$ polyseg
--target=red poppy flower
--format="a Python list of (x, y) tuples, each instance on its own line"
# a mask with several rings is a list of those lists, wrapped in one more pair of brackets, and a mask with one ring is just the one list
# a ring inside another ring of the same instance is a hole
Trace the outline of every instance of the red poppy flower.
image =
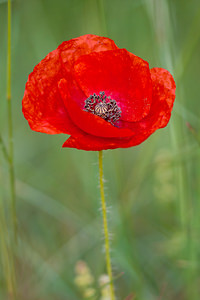
[(132, 147), (139, 144), (145, 140), (156, 130), (166, 126), (170, 118), (175, 96), (175, 83), (173, 77), (167, 70), (159, 68), (150, 69), (147, 62), (124, 49), (119, 49), (111, 39), (92, 35), (85, 35), (80, 37), (64, 42), (55, 50), (49, 53), (34, 69), (27, 80), (23, 101), (23, 112), (32, 130), (52, 134), (64, 133), (71, 135), (62, 147), (71, 147), (86, 150), (97, 150)]

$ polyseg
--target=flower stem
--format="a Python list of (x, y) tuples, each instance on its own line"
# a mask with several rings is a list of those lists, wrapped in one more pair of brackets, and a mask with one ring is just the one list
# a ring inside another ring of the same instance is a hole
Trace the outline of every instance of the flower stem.
[(109, 236), (108, 229), (107, 214), (105, 198), (104, 190), (103, 175), (103, 152), (101, 151), (99, 151), (99, 167), (100, 185), (101, 201), (103, 218), (104, 232), (105, 247), (106, 259), (106, 263), (107, 271), (109, 278), (110, 292), (111, 300), (115, 300), (116, 299), (115, 297), (113, 281), (112, 274), (112, 268), (111, 264), (110, 251)]
[(12, 117), (11, 96), (11, 0), (8, 0), (8, 34), (7, 55), (7, 95), (8, 115), (8, 125), (9, 145), (9, 175), (10, 179), (11, 197), (11, 211), (13, 228), (14, 238), (17, 243), (17, 225), (16, 208), (16, 204), (15, 183), (14, 173), (13, 152), (13, 132)]

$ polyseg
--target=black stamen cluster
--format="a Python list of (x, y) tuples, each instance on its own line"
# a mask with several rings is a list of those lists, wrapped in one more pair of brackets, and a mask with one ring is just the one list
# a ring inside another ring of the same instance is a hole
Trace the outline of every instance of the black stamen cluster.
[(99, 95), (95, 94), (88, 96), (90, 97), (86, 99), (85, 102), (84, 110), (88, 112), (92, 113), (101, 117), (112, 124), (113, 126), (115, 122), (120, 119), (121, 115), (121, 110), (117, 104), (115, 100), (111, 99), (111, 98), (109, 95), (108, 98), (105, 94), (105, 92), (100, 92)]

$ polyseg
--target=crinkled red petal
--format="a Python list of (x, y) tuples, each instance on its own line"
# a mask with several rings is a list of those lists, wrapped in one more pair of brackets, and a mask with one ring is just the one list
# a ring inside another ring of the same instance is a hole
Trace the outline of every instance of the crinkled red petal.
[(137, 125), (144, 130), (154, 131), (167, 125), (170, 119), (174, 101), (175, 99), (175, 91), (176, 87), (175, 82), (171, 74), (167, 70), (160, 68), (151, 68), (151, 73), (153, 89), (153, 99), (151, 109), (149, 115), (145, 118)]
[(88, 34), (62, 43), (58, 48), (60, 52), (61, 59), (63, 64), (63, 71), (65, 75), (63, 77), (67, 78), (68, 84), (68, 88), (70, 88), (70, 94), (73, 95), (73, 100), (75, 100), (79, 105), (82, 109), (84, 106), (84, 101), (81, 100), (84, 93), (84, 99), (85, 100), (87, 97), (82, 90), (81, 90), (76, 80), (72, 75), (72, 71), (74, 66), (75, 61), (76, 61), (83, 55), (87, 55), (94, 52), (106, 51), (110, 50), (114, 50), (119, 49), (112, 40), (108, 38), (102, 37), (95, 35)]
[(167, 125), (171, 116), (171, 112), (173, 107), (173, 105), (175, 98), (175, 92), (176, 86), (173, 78), (171, 74), (167, 70), (160, 68), (154, 68), (150, 70), (151, 72), (153, 90), (152, 97), (152, 103), (151, 108), (149, 114), (145, 118), (138, 122), (121, 122), (120, 126), (123, 128), (130, 128), (133, 132), (141, 134), (145, 133), (145, 132), (150, 134), (154, 132), (154, 131)]
[(82, 110), (77, 104), (70, 96), (69, 92), (68, 91), (68, 85), (67, 81), (64, 78), (60, 80), (59, 85), (60, 93), (64, 102), (70, 117), (73, 122), (83, 131), (94, 136), (106, 137), (128, 137), (133, 135), (133, 132), (129, 129), (121, 129), (114, 126), (100, 117), (88, 112)]
[(63, 64), (64, 69), (65, 68), (66, 72), (71, 71), (71, 68), (76, 60), (81, 56), (83, 55), (87, 55), (93, 52), (98, 52), (103, 51), (114, 50), (118, 49), (118, 48), (114, 42), (114, 41), (108, 38), (90, 34), (87, 34), (71, 40), (63, 42), (58, 48)]
[[(156, 115), (157, 115), (159, 120), (159, 125), (157, 122), (157, 127), (158, 125), (160, 129), (161, 128), (165, 127), (168, 123), (171, 116), (171, 114), (176, 94), (175, 96), (176, 85), (174, 80), (172, 76), (169, 71), (166, 70), (161, 68), (153, 68), (149, 71), (151, 71), (151, 75), (153, 87), (153, 101), (151, 111), (151, 116)], [(160, 110), (160, 112), (158, 108), (158, 102), (159, 104)]]
[(89, 135), (85, 135), (84, 137), (80, 138), (76, 138), (72, 136), (67, 139), (63, 145), (63, 147), (74, 148), (81, 150), (94, 151), (106, 150), (109, 149), (122, 148), (124, 144), (124, 141), (119, 139), (109, 138), (105, 138), (97, 137)]
[(63, 145), (63, 147), (74, 148), (81, 150), (94, 151), (106, 150), (110, 149), (123, 148), (127, 148), (133, 146), (135, 146), (139, 144), (148, 138), (149, 135), (141, 135), (134, 139), (134, 137), (130, 138), (105, 138), (97, 137), (89, 135), (84, 135), (83, 137), (77, 138), (72, 136), (67, 139)]
[(134, 133), (133, 137), (125, 138), (105, 138), (95, 137), (91, 135), (85, 135), (78, 138), (71, 136), (63, 145), (63, 147), (77, 148), (78, 149), (95, 151), (102, 150), (120, 148), (126, 148), (138, 145), (147, 139), (154, 131), (158, 129), (166, 126), (169, 121), (171, 114), (175, 97), (175, 92), (176, 86), (174, 80), (172, 76), (167, 70), (159, 68), (152, 68), (151, 72), (153, 88), (153, 93), (151, 109), (149, 114), (142, 121), (138, 122), (122, 122), (121, 126), (127, 127), (131, 129)]
[(130, 53), (124, 49), (117, 49), (119, 50), (105, 51), (82, 56), (75, 62), (74, 69), (75, 70), (74, 77), (87, 96), (91, 95), (95, 93), (98, 94), (102, 91), (108, 96), (115, 100), (122, 111), (121, 119), (130, 122), (138, 121), (145, 117), (149, 112), (152, 99), (152, 91), (151, 78), (148, 63), (140, 58)]
[[(117, 47), (113, 41), (107, 38), (100, 37), (93, 35), (86, 35), (69, 41), (64, 42), (55, 50), (50, 53), (37, 65), (29, 76), (26, 86), (24, 96), (22, 102), (22, 109), (25, 117), (28, 121), (31, 128), (33, 130), (50, 134), (60, 133), (73, 134), (77, 134), (80, 132), (70, 119), (58, 90), (58, 83), (61, 78), (65, 77), (66, 73), (70, 72), (70, 69), (76, 59), (83, 55), (96, 51), (100, 51), (116, 49)], [(73, 85), (73, 90), (76, 91), (76, 84)]]
[(74, 133), (74, 126), (69, 117), (59, 92), (57, 84), (59, 80), (63, 77), (62, 70), (62, 66), (58, 50), (57, 49), (50, 53), (35, 67), (33, 71), (29, 76), (26, 86), (24, 96), (22, 102), (22, 108), (25, 118), (27, 119), (32, 130), (48, 133), (48, 134), (63, 133), (71, 134)]

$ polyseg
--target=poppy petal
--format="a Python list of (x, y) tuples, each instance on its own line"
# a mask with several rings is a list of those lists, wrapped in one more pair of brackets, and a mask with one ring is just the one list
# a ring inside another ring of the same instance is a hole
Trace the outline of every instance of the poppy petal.
[(58, 86), (59, 86), (60, 93), (64, 102), (71, 119), (79, 128), (87, 133), (95, 136), (106, 137), (128, 137), (133, 135), (133, 132), (129, 129), (121, 129), (114, 126), (109, 123), (102, 118), (98, 116), (88, 112), (82, 110), (77, 104), (70, 96), (68, 90), (68, 84), (65, 78), (61, 79)]
[[(24, 96), (22, 102), (22, 109), (25, 117), (28, 121), (31, 128), (33, 130), (50, 134), (63, 133), (69, 134), (77, 132), (76, 126), (74, 126), (69, 117), (58, 90), (58, 81), (65, 76), (66, 72), (70, 72), (70, 69), (75, 60), (81, 56), (95, 51), (100, 51), (116, 49), (118, 48), (111, 39), (88, 34), (90, 35), (85, 35), (78, 38), (63, 42), (57, 49), (51, 52), (37, 65), (35, 67), (33, 71), (29, 76), (26, 86)], [(75, 82), (73, 86), (73, 91), (77, 91)]]
[(151, 72), (153, 90), (152, 97), (152, 104), (150, 112), (147, 117), (140, 122), (138, 122), (138, 126), (144, 131), (151, 131), (153, 132), (158, 129), (165, 127), (168, 123), (170, 119), (174, 101), (175, 99), (175, 91), (176, 87), (175, 82), (171, 74), (167, 70), (160, 68), (154, 68), (150, 70)]
[(87, 55), (93, 52), (98, 52), (103, 51), (114, 50), (118, 49), (118, 48), (114, 42), (114, 41), (108, 38), (104, 37), (100, 37), (96, 35), (88, 34), (70, 40), (68, 41), (64, 41), (58, 48), (63, 65), (63, 66), (67, 72), (71, 70), (71, 68), (76, 60), (81, 56), (83, 55)]
[(151, 74), (153, 89), (153, 104), (151, 108), (151, 115), (158, 115), (157, 110), (158, 112), (158, 106), (157, 108), (158, 104), (160, 108), (159, 117), (159, 128), (161, 128), (165, 127), (168, 123), (171, 116), (171, 114), (176, 94), (175, 96), (176, 85), (172, 75), (171, 76), (170, 72), (165, 69), (159, 68), (153, 68), (150, 70)]
[(97, 137), (89, 135), (86, 135), (80, 138), (76, 138), (72, 136), (68, 138), (65, 142), (62, 147), (73, 148), (80, 149), (78, 150), (97, 151), (109, 149), (113, 149), (121, 147), (121, 148), (128, 142), (126, 141), (115, 138), (105, 138)]
[(74, 76), (81, 88), (88, 97), (94, 93), (99, 94), (102, 90), (108, 96), (115, 100), (122, 111), (121, 119), (126, 121), (133, 122), (138, 121), (145, 117), (149, 112), (152, 99), (152, 89), (150, 72), (149, 67), (147, 62), (123, 49), (117, 49), (119, 50), (106, 51), (95, 53), (97, 52), (82, 56), (77, 60), (74, 66)]
[(57, 83), (59, 79), (63, 76), (62, 71), (61, 63), (58, 50), (57, 49), (50, 53), (35, 67), (33, 71), (29, 76), (26, 86), (24, 96), (22, 102), (23, 107), (22, 109), (25, 117), (28, 121), (31, 128), (33, 130), (50, 134), (55, 134), (60, 133), (73, 134), (76, 130), (68, 115), (67, 111), (64, 105), (58, 89)]
[(176, 86), (173, 78), (171, 74), (167, 70), (160, 68), (154, 68), (150, 70), (151, 72), (153, 90), (152, 95), (152, 103), (151, 108), (149, 114), (145, 118), (138, 122), (121, 122), (119, 127), (126, 128), (130, 128), (134, 132), (142, 134), (146, 132), (153, 133), (154, 131), (167, 125), (171, 116), (171, 112), (173, 107), (173, 105), (175, 98), (175, 92)]
[(86, 135), (77, 138), (73, 136), (69, 137), (65, 142), (62, 147), (75, 148), (80, 150), (95, 151), (120, 148), (126, 148), (138, 145), (139, 144), (146, 140), (150, 134), (151, 133), (146, 133), (144, 134), (136, 135), (132, 137), (126, 138), (105, 138), (88, 135)]

